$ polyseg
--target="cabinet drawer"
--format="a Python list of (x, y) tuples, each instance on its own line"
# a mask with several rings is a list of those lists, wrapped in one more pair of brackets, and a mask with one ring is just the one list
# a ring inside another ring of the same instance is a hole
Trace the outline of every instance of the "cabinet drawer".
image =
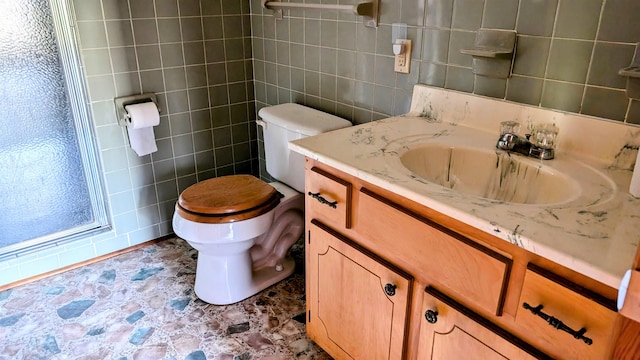
[(371, 246), (377, 249), (389, 249), (382, 256), (399, 263), (405, 268), (421, 273), (431, 282), (438, 284), (449, 293), (457, 294), (457, 299), (469, 299), (490, 313), (501, 315), (512, 260), (505, 256), (470, 240), (398, 205), (366, 189), (362, 189), (359, 195), (357, 227), (356, 231), (372, 242)]
[(420, 330), (420, 339), (418, 345), (418, 359), (471, 359), (495, 360), (516, 359), (520, 360), (531, 359), (551, 359), (545, 354), (470, 310), (459, 304), (433, 288), (427, 286), (423, 303)]
[(312, 214), (313, 218), (321, 219), (327, 223), (333, 224), (347, 228), (351, 228), (351, 201), (352, 185), (348, 182), (343, 180), (316, 167), (312, 167), (306, 174), (305, 184), (306, 196), (305, 206), (308, 214)]
[[(516, 323), (519, 329), (536, 336), (530, 336), (532, 344), (557, 358), (576, 359), (604, 359), (608, 357), (610, 339), (616, 317), (615, 305), (610, 301), (588, 291), (530, 263), (526, 271), (518, 310), (516, 316)], [(570, 334), (571, 331), (579, 331), (585, 329), (582, 335)]]

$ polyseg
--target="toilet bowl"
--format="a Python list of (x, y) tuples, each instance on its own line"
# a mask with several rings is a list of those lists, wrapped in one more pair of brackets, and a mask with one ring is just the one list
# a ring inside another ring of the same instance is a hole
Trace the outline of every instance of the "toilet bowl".
[(190, 244), (198, 253), (194, 291), (201, 300), (216, 305), (230, 304), (244, 299), (291, 275), (296, 267), (287, 250), (301, 237), (304, 228), (303, 219), (304, 198), (301, 194), (279, 182), (267, 183), (248, 175), (234, 175), (203, 181), (185, 190), (177, 203), (173, 223), (175, 233)]
[(196, 183), (183, 191), (176, 204), (172, 225), (175, 233), (198, 251), (198, 256), (194, 291), (200, 299), (211, 304), (222, 305), (234, 303), (245, 299), (291, 275), (294, 270), (294, 261), (289, 255), (290, 248), (301, 236), (304, 230), (304, 166), (304, 157), (288, 150), (288, 141), (352, 125), (346, 120), (296, 104), (284, 104), (261, 109), (259, 114), (263, 119), (258, 121), (264, 132), (265, 158), (267, 170), (273, 178), (280, 181), (268, 183), (250, 175), (234, 175), (215, 178)]

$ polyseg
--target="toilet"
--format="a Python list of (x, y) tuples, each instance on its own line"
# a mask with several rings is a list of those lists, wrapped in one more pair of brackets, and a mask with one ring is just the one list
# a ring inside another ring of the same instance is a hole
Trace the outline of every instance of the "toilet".
[(196, 183), (183, 191), (176, 204), (172, 223), (175, 234), (189, 243), (198, 253), (194, 291), (200, 299), (210, 304), (221, 305), (231, 304), (243, 300), (284, 279), (293, 273), (295, 264), (289, 253), (290, 248), (302, 235), (304, 228), (304, 157), (288, 150), (288, 142), (296, 139), (350, 126), (350, 121), (297, 104), (283, 104), (264, 108), (259, 111), (261, 119), (256, 122), (263, 128), (266, 168), (269, 175), (278, 181), (267, 183), (250, 175), (234, 175), (215, 178)]

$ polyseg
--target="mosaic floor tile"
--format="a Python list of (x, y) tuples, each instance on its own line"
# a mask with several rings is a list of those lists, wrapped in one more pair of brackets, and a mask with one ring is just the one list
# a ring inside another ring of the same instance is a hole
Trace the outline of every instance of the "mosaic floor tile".
[(302, 244), (297, 244), (292, 252), (299, 266), (291, 277), (239, 303), (223, 306), (215, 306), (199, 300), (193, 291), (197, 252), (181, 239), (173, 238), (131, 252), (5, 291), (0, 294), (0, 359), (128, 359), (248, 360), (259, 359), (332, 359), (306, 336), (305, 329), (304, 275), (302, 270), (303, 256)]

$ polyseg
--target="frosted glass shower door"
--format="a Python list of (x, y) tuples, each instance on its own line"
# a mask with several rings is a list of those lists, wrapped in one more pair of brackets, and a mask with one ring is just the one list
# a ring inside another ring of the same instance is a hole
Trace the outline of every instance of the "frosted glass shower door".
[(82, 88), (79, 76), (71, 71), (74, 57), (66, 47), (70, 39), (58, 39), (62, 34), (58, 28), (64, 29), (64, 24), (55, 23), (59, 17), (55, 1), (41, 0), (0, 0), (0, 254), (67, 238), (81, 232), (100, 227), (104, 220), (100, 210), (101, 195), (93, 178), (92, 164), (95, 154), (83, 102), (77, 91)]

